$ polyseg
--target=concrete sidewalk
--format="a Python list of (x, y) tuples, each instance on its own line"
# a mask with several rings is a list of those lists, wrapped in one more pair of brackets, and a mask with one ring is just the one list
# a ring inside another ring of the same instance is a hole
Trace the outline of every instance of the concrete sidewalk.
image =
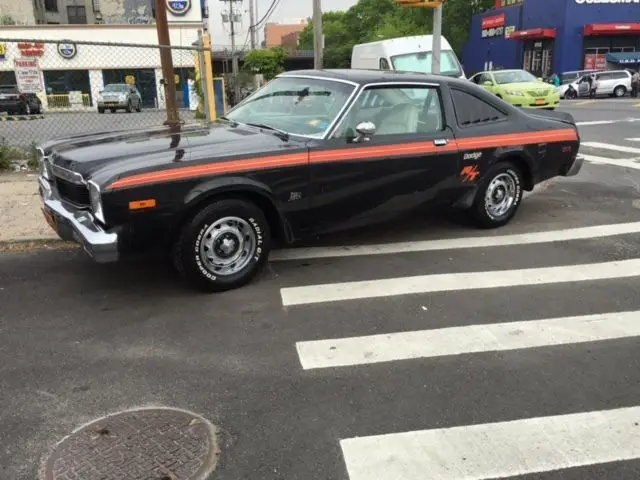
[(0, 173), (0, 244), (29, 242), (34, 241), (38, 242), (59, 241), (57, 236), (47, 223), (41, 211), (41, 202), (37, 188), (37, 173)]

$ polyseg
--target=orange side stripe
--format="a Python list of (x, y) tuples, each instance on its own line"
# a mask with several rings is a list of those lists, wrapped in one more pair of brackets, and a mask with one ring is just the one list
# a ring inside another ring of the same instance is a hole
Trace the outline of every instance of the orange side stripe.
[(306, 164), (307, 162), (320, 163), (344, 160), (355, 160), (372, 157), (377, 158), (389, 155), (409, 155), (414, 153), (449, 152), (453, 151), (529, 144), (534, 143), (544, 143), (568, 141), (574, 141), (578, 139), (577, 132), (573, 128), (540, 132), (533, 132), (498, 135), (452, 140), (446, 146), (438, 147), (431, 142), (418, 142), (400, 145), (394, 145), (375, 147), (358, 147), (314, 152), (309, 155), (305, 153), (289, 154), (258, 158), (251, 158), (206, 165), (189, 166), (156, 172), (139, 174), (117, 180), (110, 185), (109, 189), (117, 189), (173, 180), (180, 180), (209, 175), (239, 172), (260, 169), (279, 168)]
[(302, 154), (285, 155), (252, 159), (247, 159), (214, 164), (185, 167), (163, 171), (135, 175), (117, 180), (110, 185), (109, 189), (117, 189), (127, 187), (136, 186), (163, 181), (184, 179), (213, 174), (224, 173), (238, 172), (261, 168), (267, 168), (285, 166), (290, 166), (307, 163), (308, 157), (306, 153)]

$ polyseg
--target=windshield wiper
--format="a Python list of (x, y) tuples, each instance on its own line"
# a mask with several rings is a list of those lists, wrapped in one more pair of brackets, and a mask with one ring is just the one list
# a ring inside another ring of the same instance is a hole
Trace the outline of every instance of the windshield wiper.
[(285, 141), (288, 141), (289, 137), (289, 133), (271, 126), (261, 123), (245, 123), (248, 125), (267, 130), (274, 132), (278, 137)]
[(225, 116), (221, 116), (217, 119), (228, 122), (234, 127), (237, 127), (239, 123), (233, 120), (232, 120)]

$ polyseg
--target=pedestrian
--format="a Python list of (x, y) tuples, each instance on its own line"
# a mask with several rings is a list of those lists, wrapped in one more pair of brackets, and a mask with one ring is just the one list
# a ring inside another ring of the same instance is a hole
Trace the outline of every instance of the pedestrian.
[(598, 82), (597, 78), (595, 74), (594, 74), (589, 77), (590, 91), (590, 98), (595, 98), (598, 86)]
[(635, 71), (632, 76), (631, 85), (631, 97), (637, 98), (639, 93), (640, 87), (640, 73), (637, 71)]
[(551, 82), (555, 87), (559, 87), (560, 85), (560, 80), (559, 76), (555, 73), (553, 73), (553, 74), (551, 77)]

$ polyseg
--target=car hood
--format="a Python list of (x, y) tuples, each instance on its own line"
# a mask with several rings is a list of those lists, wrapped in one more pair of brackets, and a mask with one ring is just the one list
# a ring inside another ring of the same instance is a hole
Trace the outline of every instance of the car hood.
[(79, 135), (49, 142), (41, 147), (54, 165), (80, 173), (86, 179), (94, 179), (99, 183), (132, 174), (144, 172), (169, 165), (223, 161), (245, 155), (273, 155), (280, 151), (303, 147), (304, 143), (293, 140), (284, 140), (269, 132), (246, 126), (235, 126), (227, 123), (215, 122), (210, 124), (196, 124), (171, 128), (166, 126), (135, 130), (96, 133)]
[(524, 83), (516, 83), (506, 84), (500, 85), (501, 88), (507, 90), (527, 93), (532, 92), (545, 91), (554, 89), (554, 85), (547, 84), (540, 82), (526, 82)]

